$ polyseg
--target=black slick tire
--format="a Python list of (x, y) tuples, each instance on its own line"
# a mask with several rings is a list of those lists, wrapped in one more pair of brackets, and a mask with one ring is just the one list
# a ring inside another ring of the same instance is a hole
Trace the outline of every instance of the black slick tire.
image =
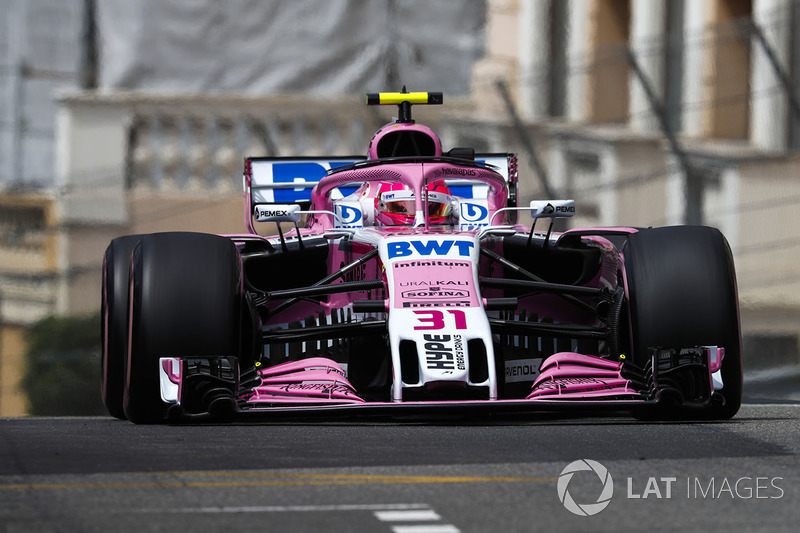
[(637, 233), (630, 235), (623, 250), (626, 270), (633, 356), (636, 363), (643, 367), (649, 357), (648, 348), (657, 347), (680, 348), (698, 346), (723, 346), (726, 352), (721, 371), (723, 386), (720, 392), (725, 402), (711, 404), (698, 413), (675, 411), (671, 415), (680, 417), (712, 419), (729, 419), (740, 409), (742, 394), (742, 362), (737, 290), (734, 265), (730, 249), (722, 233), (715, 228), (698, 226), (676, 226), (641, 230)]
[(101, 393), (102, 399), (110, 415), (119, 419), (125, 419), (123, 405), (125, 352), (127, 348), (128, 286), (131, 252), (141, 239), (141, 235), (131, 235), (113, 239), (107, 248), (104, 255), (102, 274), (101, 319)]
[(128, 317), (129, 339), (126, 361), (123, 406), (126, 417), (134, 423), (154, 423), (164, 420), (168, 406), (161, 398), (159, 376), (159, 358), (168, 356), (206, 358), (239, 357), (241, 349), (242, 295), (241, 260), (233, 242), (227, 238), (201, 233), (173, 232), (149, 235), (142, 238), (132, 255), (130, 283), (130, 301)]

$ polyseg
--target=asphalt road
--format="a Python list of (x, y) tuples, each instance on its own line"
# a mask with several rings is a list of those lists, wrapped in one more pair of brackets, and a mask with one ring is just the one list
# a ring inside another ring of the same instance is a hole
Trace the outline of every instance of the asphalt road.
[[(745, 405), (734, 420), (722, 423), (644, 423), (618, 417), (481, 421), (423, 424), (367, 423), (138, 426), (109, 418), (37, 418), (0, 420), (0, 531), (238, 531), (375, 531), (379, 532), (530, 531), (552, 528), (568, 531), (671, 530), (794, 530), (800, 518), (800, 403), (787, 399), (784, 404)], [(597, 461), (610, 475), (614, 489), (601, 499), (604, 483), (593, 471), (579, 471), (563, 483), (562, 497), (579, 512), (596, 511), (598, 498), (609, 503), (594, 516), (573, 515), (560, 501), (558, 478), (567, 465), (582, 458)]]

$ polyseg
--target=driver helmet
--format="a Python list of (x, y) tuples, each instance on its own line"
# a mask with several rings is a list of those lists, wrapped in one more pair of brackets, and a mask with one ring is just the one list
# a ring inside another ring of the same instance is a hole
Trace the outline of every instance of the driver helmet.
[[(404, 183), (381, 183), (375, 197), (375, 220), (385, 226), (413, 225), (416, 213), (414, 191)], [(443, 181), (437, 180), (426, 185), (428, 200), (428, 221), (432, 224), (446, 224), (450, 222), (453, 216), (454, 200), (450, 190)]]

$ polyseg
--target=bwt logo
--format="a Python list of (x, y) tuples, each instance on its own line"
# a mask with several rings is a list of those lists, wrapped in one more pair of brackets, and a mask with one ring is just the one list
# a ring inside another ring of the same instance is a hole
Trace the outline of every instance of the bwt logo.
[(461, 240), (446, 240), (438, 241), (434, 240), (422, 241), (413, 241), (387, 242), (387, 249), (390, 258), (410, 256), (415, 252), (423, 256), (428, 256), (433, 255), (440, 256), (444, 256), (448, 255), (453, 247), (457, 248), (459, 256), (470, 256), (470, 251), (474, 246), (474, 242)]
[(461, 218), (463, 222), (469, 223), (482, 221), (484, 219), (488, 216), (488, 209), (483, 206), (475, 204), (461, 202)]
[(342, 225), (349, 225), (356, 224), (361, 221), (362, 217), (362, 213), (359, 209), (345, 205), (341, 204), (337, 206), (339, 213), (339, 220)]

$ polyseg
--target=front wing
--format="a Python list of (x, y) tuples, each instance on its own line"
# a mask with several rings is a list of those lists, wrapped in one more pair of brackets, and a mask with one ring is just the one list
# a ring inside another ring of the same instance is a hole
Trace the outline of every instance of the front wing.
[[(172, 420), (212, 419), (245, 416), (267, 420), (363, 418), (476, 417), (546, 413), (562, 413), (566, 415), (625, 412), (643, 413), (665, 407), (684, 406), (687, 412), (700, 411), (721, 398), (717, 391), (723, 387), (719, 372), (725, 349), (717, 347), (694, 347), (681, 349), (652, 349), (650, 365), (642, 370), (629, 363), (569, 352), (557, 353), (546, 360), (526, 399), (368, 402), (361, 398), (349, 382), (343, 369), (333, 361), (320, 357), (285, 363), (250, 372), (238, 379), (208, 376), (204, 373), (192, 373), (189, 363), (175, 358), (161, 358), (160, 369), (162, 400), (172, 405), (167, 415)], [(197, 409), (197, 390), (205, 397), (203, 408)]]

